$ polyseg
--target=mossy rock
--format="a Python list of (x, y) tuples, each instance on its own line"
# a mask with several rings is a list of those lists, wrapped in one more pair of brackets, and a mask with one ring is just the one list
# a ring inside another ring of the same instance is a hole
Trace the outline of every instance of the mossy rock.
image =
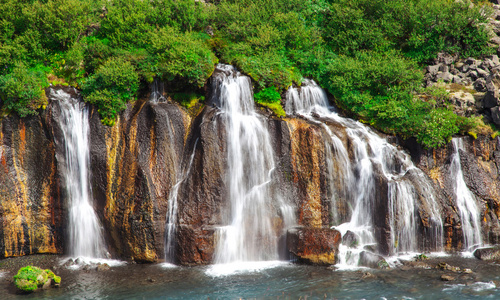
[(18, 289), (24, 292), (29, 293), (36, 291), (40, 287), (48, 287), (52, 285), (59, 286), (61, 279), (60, 277), (55, 275), (52, 271), (48, 269), (44, 270), (34, 266), (27, 266), (20, 269), (14, 277), (14, 283)]

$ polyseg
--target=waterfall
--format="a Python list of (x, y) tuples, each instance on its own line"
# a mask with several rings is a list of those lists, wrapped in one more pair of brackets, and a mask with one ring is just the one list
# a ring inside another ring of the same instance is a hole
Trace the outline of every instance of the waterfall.
[[(219, 117), (226, 128), (227, 138), (227, 160), (228, 168), (226, 180), (228, 188), (228, 203), (230, 207), (224, 218), (224, 226), (219, 229), (218, 234), (215, 257), (215, 263), (223, 263), (273, 260), (278, 258), (278, 235), (272, 221), (273, 217), (276, 213), (273, 202), (280, 202), (279, 198), (271, 192), (272, 174), (275, 168), (274, 157), (269, 134), (263, 118), (255, 112), (250, 78), (242, 75), (231, 66), (218, 64), (214, 87), (215, 100), (220, 107)], [(290, 210), (281, 206), (282, 213)]]
[[(408, 177), (418, 181), (423, 181), (420, 191), (423, 195), (419, 201), (425, 201), (431, 212), (430, 221), (434, 237), (438, 237), (436, 244), (429, 246), (441, 250), (443, 243), (443, 232), (442, 221), (429, 184), (425, 178), (423, 172), (414, 166), (408, 154), (399, 150), (366, 126), (353, 120), (344, 118), (337, 114), (334, 108), (329, 106), (326, 94), (314, 81), (305, 80), (301, 88), (291, 87), (287, 93), (286, 111), (288, 115), (299, 115), (314, 123), (322, 125), (331, 137), (326, 143), (327, 150), (334, 149), (326, 152), (327, 156), (327, 165), (340, 164), (337, 169), (343, 171), (338, 175), (343, 185), (343, 191), (332, 191), (332, 194), (344, 193), (344, 197), (353, 207), (350, 221), (344, 223), (334, 227), (341, 232), (343, 236), (349, 231), (355, 234), (358, 240), (357, 247), (340, 246), (339, 265), (356, 265), (364, 246), (376, 243), (374, 235), (374, 222), (373, 218), (376, 201), (376, 175), (386, 179), (388, 184), (389, 218), (391, 239), (390, 252), (394, 253), (418, 250), (417, 234), (418, 222), (418, 194)], [(342, 126), (350, 142), (352, 155), (348, 156), (348, 149), (324, 122), (326, 121), (336, 123)], [(333, 212), (334, 219), (337, 214)], [(331, 207), (336, 207), (334, 202)]]
[(164, 83), (156, 77), (151, 84), (150, 87), (150, 94), (149, 101), (153, 103), (157, 103), (166, 101), (165, 97), (163, 96), (164, 88)]
[(179, 189), (181, 185), (187, 178), (191, 169), (195, 154), (198, 141), (198, 138), (195, 142), (194, 147), (187, 166), (182, 172), (182, 176), (173, 187), (170, 193), (168, 201), (168, 206), (166, 230), (165, 257), (167, 262), (174, 263), (175, 261), (175, 238), (177, 221), (178, 201), (178, 195)]
[(458, 208), (461, 220), (464, 243), (464, 249), (470, 251), (474, 246), (478, 246), (482, 244), (482, 239), (480, 229), (480, 215), (477, 203), (472, 193), (468, 188), (464, 180), (460, 158), (460, 150), (464, 151), (463, 141), (459, 138), (453, 138), (452, 141), (454, 152), (451, 163), (450, 170), (450, 176), (456, 180), (453, 183), (456, 199), (457, 208)]
[(62, 90), (51, 90), (52, 97), (58, 100), (60, 111), (60, 115), (57, 121), (62, 131), (64, 147), (64, 162), (60, 162), (59, 166), (61, 170), (66, 187), (68, 201), (69, 219), (69, 254), (74, 257), (81, 257), (102, 258), (106, 252), (100, 224), (92, 204), (92, 192), (89, 182), (90, 176), (89, 172), (90, 168), (89, 147), (89, 130), (88, 111), (83, 102)]

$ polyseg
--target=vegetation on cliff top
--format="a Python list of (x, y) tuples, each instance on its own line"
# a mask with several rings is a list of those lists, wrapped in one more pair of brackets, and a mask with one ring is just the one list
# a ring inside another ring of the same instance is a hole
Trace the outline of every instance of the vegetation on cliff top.
[(278, 113), (283, 111), (274, 96), (294, 84), (299, 85), (303, 77), (312, 77), (333, 95), (338, 105), (352, 115), (386, 132), (415, 138), (426, 147), (442, 146), (453, 134), (469, 132), (477, 122), (453, 114), (451, 110), (432, 101), (421, 101), (414, 95), (422, 93), (422, 64), (435, 57), (440, 50), (464, 56), (481, 56), (492, 52), (487, 43), (489, 38), (485, 25), (489, 12), (487, 5), (478, 2), (438, 0), (223, 0), (219, 1), (169, 0), (96, 0), (36, 0), (30, 1), (0, 0), (0, 96), (3, 108), (23, 117), (34, 113), (45, 104), (43, 89), (49, 85), (47, 78), (56, 78), (81, 88), (85, 101), (96, 105), (104, 124), (112, 125), (118, 113), (156, 78), (166, 81), (168, 93), (199, 93), (219, 61), (234, 65), (254, 79), (256, 101)]

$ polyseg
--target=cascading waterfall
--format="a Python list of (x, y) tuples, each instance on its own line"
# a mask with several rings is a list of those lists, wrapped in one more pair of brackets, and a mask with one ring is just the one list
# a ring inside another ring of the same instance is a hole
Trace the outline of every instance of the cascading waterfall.
[[(418, 195), (412, 184), (406, 177), (411, 171), (417, 179), (425, 182), (423, 172), (416, 168), (407, 154), (399, 150), (361, 123), (339, 116), (332, 107), (328, 107), (328, 100), (324, 91), (312, 81), (306, 79), (300, 89), (291, 87), (287, 93), (286, 111), (288, 115), (298, 114), (315, 123), (321, 123), (332, 138), (327, 145), (335, 151), (326, 151), (327, 155), (331, 153), (332, 157), (327, 158), (327, 165), (342, 164), (336, 169), (343, 170), (340, 174), (347, 200), (352, 201), (353, 207), (350, 221), (334, 227), (344, 235), (349, 230), (358, 236), (358, 243), (357, 247), (340, 246), (339, 265), (356, 265), (359, 259), (359, 253), (363, 250), (363, 246), (376, 243), (373, 233), (373, 212), (376, 190), (375, 174), (378, 173), (386, 178), (389, 186), (388, 192), (392, 247), (392, 253), (418, 250), (417, 233), (417, 219)], [(421, 189), (424, 194), (423, 201), (427, 201), (432, 213), (430, 217), (437, 242), (434, 249), (441, 250), (443, 243), (442, 238), (443, 230), (441, 217), (428, 183), (422, 183), (426, 188)], [(342, 125), (351, 143), (353, 158), (349, 159), (347, 148), (323, 122), (325, 119)]]
[[(226, 127), (227, 137), (228, 166), (227, 177), (228, 195), (230, 210), (225, 217), (225, 225), (218, 231), (218, 242), (216, 248), (215, 263), (223, 263), (274, 260), (278, 258), (278, 239), (276, 230), (272, 223), (273, 209), (272, 202), (279, 202), (278, 198), (271, 191), (272, 173), (275, 167), (270, 138), (265, 122), (255, 111), (250, 78), (242, 75), (231, 66), (225, 65), (217, 65), (218, 72), (214, 88), (220, 110), (219, 117), (223, 120)], [(286, 207), (282, 207), (283, 212), (289, 211)]]
[(69, 223), (69, 251), (71, 256), (77, 257), (103, 258), (106, 252), (103, 240), (101, 227), (99, 221), (92, 205), (92, 193), (89, 183), (90, 160), (89, 155), (89, 130), (88, 111), (85, 104), (62, 90), (51, 90), (53, 98), (58, 99), (61, 113), (57, 121), (62, 131), (65, 145), (64, 162), (59, 164), (62, 171), (68, 197)]
[(167, 262), (174, 263), (175, 261), (175, 239), (177, 219), (178, 205), (178, 195), (179, 189), (181, 185), (187, 178), (191, 169), (195, 154), (196, 148), (198, 142), (198, 138), (195, 142), (193, 151), (189, 159), (189, 162), (187, 166), (182, 172), (182, 176), (173, 187), (170, 193), (168, 201), (168, 206), (166, 230), (165, 257)]
[(477, 203), (472, 193), (468, 188), (464, 180), (460, 158), (460, 150), (464, 151), (463, 141), (459, 138), (453, 138), (452, 143), (454, 148), (454, 152), (450, 168), (451, 178), (455, 178), (454, 187), (457, 207), (460, 215), (464, 240), (464, 249), (470, 251), (475, 246), (480, 246), (482, 243), (482, 239), (480, 229), (480, 215)]
[(163, 82), (157, 78), (155, 78), (151, 84), (150, 87), (151, 93), (150, 91), (150, 96), (149, 100), (153, 103), (157, 103), (166, 101), (165, 97), (163, 96), (164, 86)]

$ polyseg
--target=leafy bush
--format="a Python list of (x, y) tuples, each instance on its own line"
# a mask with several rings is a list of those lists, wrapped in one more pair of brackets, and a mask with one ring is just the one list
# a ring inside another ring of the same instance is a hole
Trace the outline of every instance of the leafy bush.
[(156, 64), (157, 74), (169, 81), (182, 79), (189, 85), (196, 87), (201, 87), (211, 75), (215, 68), (215, 64), (219, 61), (210, 49), (207, 42), (205, 40), (209, 37), (205, 34), (187, 33), (177, 33), (174, 28), (166, 27), (151, 33), (150, 38), (150, 44), (147, 48), (150, 53), (155, 56)]
[(269, 87), (262, 90), (254, 95), (254, 100), (259, 104), (270, 109), (274, 112), (276, 116), (280, 117), (284, 117), (286, 114), (281, 104), (281, 98), (280, 94), (273, 87)]
[(323, 37), (334, 52), (349, 55), (361, 50), (387, 51), (389, 49), (400, 49), (407, 55), (421, 62), (434, 58), (438, 52), (460, 53), (463, 57), (483, 55), (493, 50), (488, 46), (489, 36), (485, 24), (491, 11), (486, 5), (475, 5), (471, 6), (469, 1), (428, 0), (414, 0), (410, 1), (402, 0), (385, 1), (381, 0), (333, 0), (328, 8), (324, 11), (322, 21)]
[(139, 86), (139, 80), (137, 72), (130, 62), (124, 60), (119, 58), (111, 58), (96, 70), (96, 73), (86, 79), (81, 85), (85, 101), (91, 103), (97, 107), (102, 120), (105, 125), (113, 125), (118, 113), (125, 109), (127, 102), (135, 97)]
[(39, 69), (28, 69), (23, 63), (18, 63), (8, 75), (0, 75), (0, 98), (3, 102), (5, 108), (16, 113), (21, 117), (24, 117), (36, 114), (36, 110), (47, 104), (47, 100), (44, 89), (49, 86), (45, 73)]

